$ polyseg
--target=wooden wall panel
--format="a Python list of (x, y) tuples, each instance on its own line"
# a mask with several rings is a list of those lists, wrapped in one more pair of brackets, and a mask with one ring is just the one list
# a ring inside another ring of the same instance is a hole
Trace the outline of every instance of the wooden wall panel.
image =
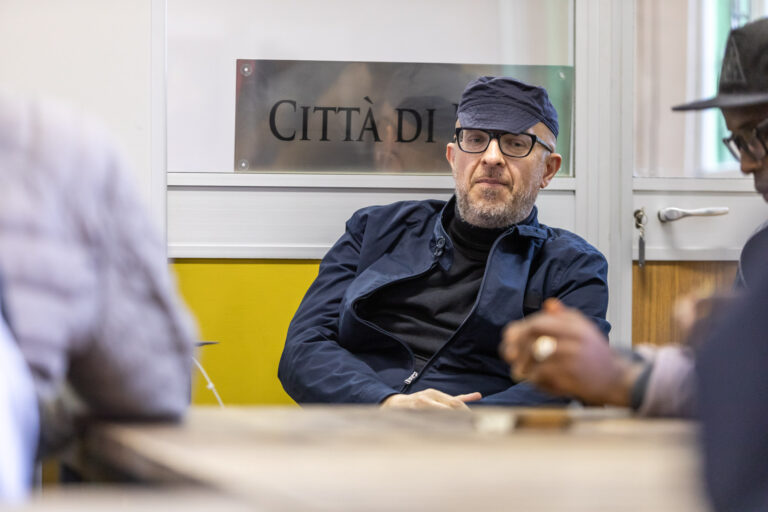
[(632, 336), (633, 344), (644, 343), (662, 345), (681, 341), (683, 334), (673, 320), (672, 315), (676, 300), (684, 295), (699, 290), (726, 291), (732, 288), (737, 270), (737, 261), (654, 261), (647, 262), (644, 268), (640, 269), (635, 261), (633, 265), (633, 295)]

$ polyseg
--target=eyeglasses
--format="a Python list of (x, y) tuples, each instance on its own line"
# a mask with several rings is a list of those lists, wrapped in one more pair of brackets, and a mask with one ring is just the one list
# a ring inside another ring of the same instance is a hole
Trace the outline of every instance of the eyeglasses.
[(756, 126), (746, 137), (739, 134), (733, 134), (729, 137), (722, 140), (731, 153), (737, 160), (741, 160), (742, 154), (746, 155), (751, 159), (755, 161), (760, 161), (765, 158), (768, 153), (768, 148), (766, 145), (766, 141), (768, 129), (768, 119), (765, 119)]
[(504, 155), (515, 158), (522, 158), (528, 156), (537, 142), (550, 152), (554, 153), (553, 149), (536, 135), (528, 133), (515, 133), (465, 128), (456, 128), (455, 135), (459, 148), (463, 151), (469, 153), (482, 153), (486, 151), (490, 144), (491, 140), (496, 139), (498, 140), (500, 150)]

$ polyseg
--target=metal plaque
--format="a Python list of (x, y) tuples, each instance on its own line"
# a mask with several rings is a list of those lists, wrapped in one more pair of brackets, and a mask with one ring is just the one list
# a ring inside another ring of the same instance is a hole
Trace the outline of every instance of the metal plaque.
[(445, 146), (453, 137), (457, 106), (461, 93), (468, 82), (481, 75), (509, 76), (546, 88), (559, 115), (558, 152), (564, 156), (561, 174), (569, 175), (573, 102), (573, 68), (569, 66), (514, 66), (411, 63), (262, 60), (237, 60), (235, 143), (234, 169), (239, 172), (392, 173), (445, 174), (451, 171), (445, 159)]

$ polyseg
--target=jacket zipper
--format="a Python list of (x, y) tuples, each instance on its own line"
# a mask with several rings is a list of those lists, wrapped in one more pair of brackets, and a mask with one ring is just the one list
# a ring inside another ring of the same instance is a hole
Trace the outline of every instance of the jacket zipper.
[[(475, 312), (484, 287), (486, 282), (486, 274), (488, 267), (486, 262), (486, 267), (482, 281), (472, 308), (468, 314), (453, 334), (432, 356), (425, 364), (422, 370), (422, 375), (432, 363), (457, 336), (461, 332), (468, 320)], [(418, 372), (414, 371), (405, 381), (405, 386), (402, 391), (406, 391), (410, 385), (418, 376)], [(489, 259), (501, 239), (506, 237), (503, 235), (496, 239), (489, 252)]]
[[(356, 318), (362, 323), (395, 341), (405, 348), (413, 361), (415, 358), (413, 352), (409, 346), (401, 340), (395, 336), (372, 323), (360, 317), (357, 312), (357, 307), (358, 303), (368, 298), (374, 293), (382, 289), (382, 286), (358, 298), (352, 303), (352, 311)], [(421, 277), (435, 268), (438, 260), (434, 260), (425, 270), (419, 273), (389, 282), (384, 287), (392, 285)], [(413, 371), (404, 381), (405, 386), (410, 385), (419, 375), (418, 371)]]

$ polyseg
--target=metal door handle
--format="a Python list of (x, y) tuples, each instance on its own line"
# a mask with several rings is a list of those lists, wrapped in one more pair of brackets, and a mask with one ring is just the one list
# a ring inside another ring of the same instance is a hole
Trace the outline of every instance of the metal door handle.
[(724, 215), (730, 212), (728, 207), (714, 207), (694, 209), (683, 209), (672, 207), (667, 208), (663, 208), (658, 211), (658, 218), (662, 223), (679, 220), (684, 217), (693, 216), (709, 216)]

